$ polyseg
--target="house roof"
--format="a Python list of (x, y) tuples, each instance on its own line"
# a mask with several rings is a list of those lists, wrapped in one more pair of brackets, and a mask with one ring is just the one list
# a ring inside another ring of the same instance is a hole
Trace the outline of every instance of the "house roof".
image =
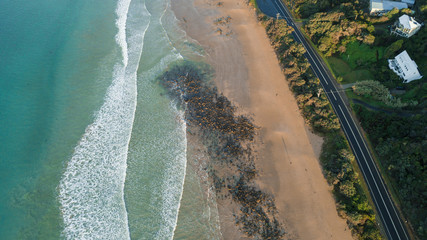
[(371, 0), (371, 10), (375, 9), (379, 9), (383, 10), (383, 4), (381, 0)]
[(399, 22), (405, 27), (403, 28), (410, 29), (414, 29), (421, 25), (417, 22), (411, 17), (405, 14), (400, 17), (399, 18)]
[(419, 76), (421, 77), (419, 73), (417, 64), (410, 58), (406, 50), (396, 56), (395, 58), (404, 74), (404, 78), (406, 79), (410, 79), (410, 78), (415, 76)]
[(414, 5), (415, 1), (416, 0), (400, 0), (403, 2), (409, 4)]
[(399, 2), (383, 0), (371, 0), (371, 12), (372, 10), (376, 10), (380, 11), (384, 10), (388, 11), (393, 9), (394, 8), (400, 9), (407, 8), (408, 8), (408, 6), (407, 4), (403, 2)]

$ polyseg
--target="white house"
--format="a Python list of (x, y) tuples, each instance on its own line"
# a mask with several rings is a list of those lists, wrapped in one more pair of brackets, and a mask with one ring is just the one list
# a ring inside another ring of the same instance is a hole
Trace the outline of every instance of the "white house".
[(406, 3), (410, 6), (413, 6), (415, 2), (415, 0), (402, 0), (400, 1)]
[(378, 14), (382, 14), (387, 12), (395, 8), (400, 9), (408, 8), (408, 4), (404, 2), (399, 2), (384, 0), (370, 0), (370, 13), (371, 15)]
[(388, 60), (389, 64), (389, 68), (402, 78), (404, 79), (402, 83), (408, 83), (414, 80), (417, 80), (422, 78), (418, 70), (418, 68), (415, 62), (410, 58), (406, 50), (396, 56), (395, 59), (390, 59)]
[(392, 32), (399, 35), (403, 37), (409, 38), (410, 37), (420, 30), (421, 26), (421, 24), (416, 21), (411, 17), (405, 14), (398, 18), (400, 19), (395, 23), (394, 28)]

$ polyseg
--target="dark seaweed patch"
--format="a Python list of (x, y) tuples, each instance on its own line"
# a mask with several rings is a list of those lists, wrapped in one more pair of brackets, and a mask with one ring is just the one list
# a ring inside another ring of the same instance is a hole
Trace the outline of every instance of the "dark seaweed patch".
[(213, 72), (206, 65), (185, 61), (180, 61), (170, 66), (166, 72), (159, 77), (159, 82), (166, 90), (171, 98), (175, 100), (180, 107), (185, 110), (185, 117), (188, 127), (192, 132), (196, 132), (206, 147), (208, 155), (212, 160), (208, 171), (219, 198), (231, 198), (240, 208), (240, 212), (235, 215), (236, 222), (244, 233), (251, 237), (258, 239), (282, 239), (285, 234), (283, 227), (276, 218), (277, 210), (272, 196), (259, 190), (254, 181), (257, 174), (255, 163), (255, 157), (252, 153), (252, 147), (256, 132), (256, 128), (250, 117), (237, 114), (235, 106), (213, 86), (209, 82)]

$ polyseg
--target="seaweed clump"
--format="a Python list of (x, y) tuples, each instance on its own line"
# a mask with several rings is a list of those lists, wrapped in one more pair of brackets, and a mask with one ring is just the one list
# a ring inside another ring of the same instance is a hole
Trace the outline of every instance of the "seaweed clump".
[(258, 239), (282, 239), (285, 234), (283, 226), (276, 218), (277, 210), (272, 196), (263, 192), (256, 186), (254, 179), (257, 175), (255, 164), (256, 157), (252, 153), (252, 148), (257, 129), (250, 117), (236, 113), (236, 107), (209, 82), (212, 71), (205, 65), (197, 65), (193, 62), (181, 61), (174, 64), (159, 77), (159, 82), (166, 90), (168, 94), (185, 112), (187, 127), (195, 131), (203, 143), (211, 160), (208, 171), (218, 198), (229, 198), (240, 207), (240, 211), (234, 214), (236, 223), (247, 236)]

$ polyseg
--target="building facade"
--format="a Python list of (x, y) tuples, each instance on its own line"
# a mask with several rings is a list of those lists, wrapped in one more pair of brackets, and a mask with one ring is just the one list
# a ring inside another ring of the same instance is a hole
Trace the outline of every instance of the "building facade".
[(397, 75), (403, 78), (403, 83), (408, 83), (414, 80), (417, 80), (422, 78), (418, 70), (418, 67), (415, 62), (410, 58), (406, 50), (396, 56), (395, 59), (390, 59), (388, 60), (389, 64), (389, 68), (394, 71)]
[(381, 15), (390, 11), (395, 8), (400, 9), (408, 8), (408, 4), (404, 2), (399, 2), (384, 0), (370, 0), (370, 14), (373, 15)]
[(408, 6), (412, 7), (414, 5), (415, 1), (416, 0), (400, 0), (403, 2), (408, 4)]
[(420, 30), (421, 26), (421, 24), (417, 22), (414, 18), (409, 16), (405, 14), (400, 17), (399, 18), (399, 19), (394, 25), (391, 32), (400, 36), (408, 38), (412, 36)]

